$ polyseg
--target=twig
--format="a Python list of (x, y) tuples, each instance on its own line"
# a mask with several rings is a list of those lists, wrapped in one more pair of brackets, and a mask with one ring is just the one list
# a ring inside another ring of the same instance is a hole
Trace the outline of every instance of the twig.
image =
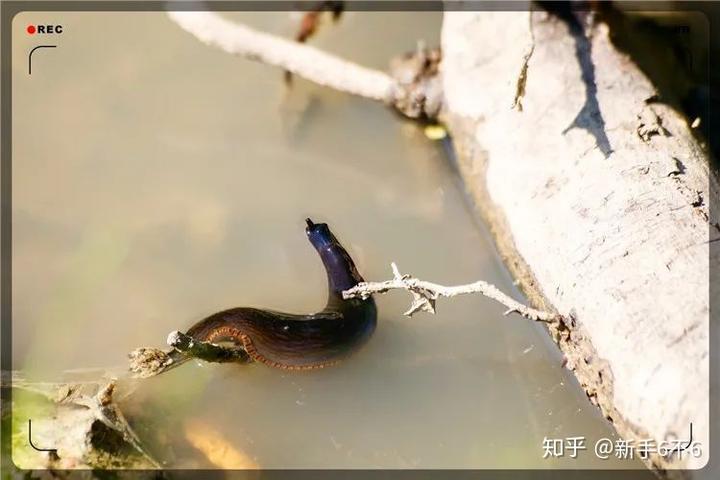
[(375, 293), (385, 293), (390, 290), (408, 290), (413, 296), (412, 306), (403, 314), (410, 316), (419, 311), (435, 313), (435, 303), (438, 297), (452, 297), (463, 294), (479, 293), (504, 305), (508, 308), (503, 314), (506, 315), (515, 312), (531, 320), (545, 322), (552, 322), (557, 319), (557, 315), (528, 307), (516, 301), (502, 292), (496, 286), (484, 281), (478, 281), (470, 284), (455, 286), (445, 286), (417, 279), (409, 275), (402, 275), (395, 263), (391, 263), (394, 279), (381, 282), (363, 282), (350, 289), (343, 292), (343, 298), (366, 298)]
[(395, 80), (383, 72), (363, 67), (326, 53), (310, 46), (294, 42), (252, 29), (246, 26), (229, 21), (212, 12), (185, 11), (168, 13), (169, 17), (181, 27), (207, 45), (217, 47), (228, 53), (276, 66), (321, 85), (345, 92), (384, 102), (392, 105), (401, 89)]
[(168, 350), (153, 348), (142, 347), (134, 350), (128, 355), (130, 359), (130, 370), (135, 378), (148, 378), (170, 370), (194, 358), (211, 362), (233, 362), (246, 363), (250, 361), (249, 355), (242, 349), (223, 346), (208, 342), (199, 341), (179, 331), (173, 331), (168, 335), (167, 342), (172, 349)]

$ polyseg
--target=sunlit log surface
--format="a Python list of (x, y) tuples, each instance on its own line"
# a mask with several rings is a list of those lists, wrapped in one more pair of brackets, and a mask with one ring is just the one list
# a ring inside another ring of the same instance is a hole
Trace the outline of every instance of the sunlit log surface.
[(707, 463), (709, 422), (709, 238), (719, 237), (716, 221), (709, 220), (708, 202), (717, 192), (715, 181), (710, 185), (707, 156), (697, 143), (686, 120), (670, 107), (650, 101), (657, 92), (631, 59), (615, 50), (605, 24), (575, 26), (545, 12), (448, 12), (444, 17), (442, 36), (444, 117), (455, 139), (461, 175), (492, 230), (503, 258), (537, 308), (556, 310), (573, 321), (551, 331), (584, 389), (626, 439), (672, 440), (687, 437), (692, 421), (694, 439), (702, 444), (702, 458), (653, 455), (648, 464), (660, 469), (684, 466), (697, 469)]

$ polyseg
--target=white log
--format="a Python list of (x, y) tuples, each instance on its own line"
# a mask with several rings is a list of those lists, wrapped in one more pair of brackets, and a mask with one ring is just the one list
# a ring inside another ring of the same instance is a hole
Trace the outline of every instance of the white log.
[[(625, 439), (662, 441), (687, 438), (690, 421), (703, 454), (699, 459), (685, 454), (682, 461), (653, 455), (649, 464), (657, 468), (700, 468), (708, 461), (709, 448), (709, 230), (718, 238), (717, 227), (709, 227), (708, 201), (718, 193), (715, 181), (710, 179), (706, 155), (695, 140), (685, 119), (667, 106), (644, 102), (656, 93), (651, 83), (628, 57), (617, 51), (608, 38), (608, 27), (602, 24), (590, 30), (586, 43), (572, 35), (566, 23), (544, 12), (447, 12), (442, 28), (444, 116), (457, 144), (459, 168), (470, 191), (491, 227), (502, 256), (536, 307), (555, 310), (572, 319), (565, 332), (550, 328), (583, 387)], [(521, 109), (514, 105), (523, 70), (525, 82)]]

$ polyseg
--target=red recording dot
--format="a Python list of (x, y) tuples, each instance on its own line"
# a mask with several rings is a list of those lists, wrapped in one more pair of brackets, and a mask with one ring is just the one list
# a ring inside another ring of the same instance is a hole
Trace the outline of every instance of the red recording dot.
[(28, 34), (34, 34), (36, 31), (36, 27), (33, 25), (28, 25), (26, 31), (27, 29)]

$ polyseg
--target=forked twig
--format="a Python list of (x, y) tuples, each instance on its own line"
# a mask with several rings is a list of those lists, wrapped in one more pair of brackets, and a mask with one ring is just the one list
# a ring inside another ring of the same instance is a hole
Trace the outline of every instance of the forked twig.
[(394, 261), (391, 265), (393, 271), (394, 279), (380, 282), (363, 282), (350, 289), (343, 292), (343, 298), (367, 298), (374, 293), (385, 293), (391, 290), (405, 290), (411, 292), (413, 299), (411, 306), (404, 314), (410, 316), (420, 311), (435, 313), (435, 302), (440, 297), (452, 297), (463, 294), (478, 293), (497, 301), (508, 308), (503, 314), (517, 313), (531, 320), (545, 322), (552, 322), (557, 319), (557, 315), (528, 307), (518, 302), (502, 292), (496, 286), (484, 281), (477, 281), (466, 285), (446, 286), (418, 279), (409, 275), (400, 273)]

